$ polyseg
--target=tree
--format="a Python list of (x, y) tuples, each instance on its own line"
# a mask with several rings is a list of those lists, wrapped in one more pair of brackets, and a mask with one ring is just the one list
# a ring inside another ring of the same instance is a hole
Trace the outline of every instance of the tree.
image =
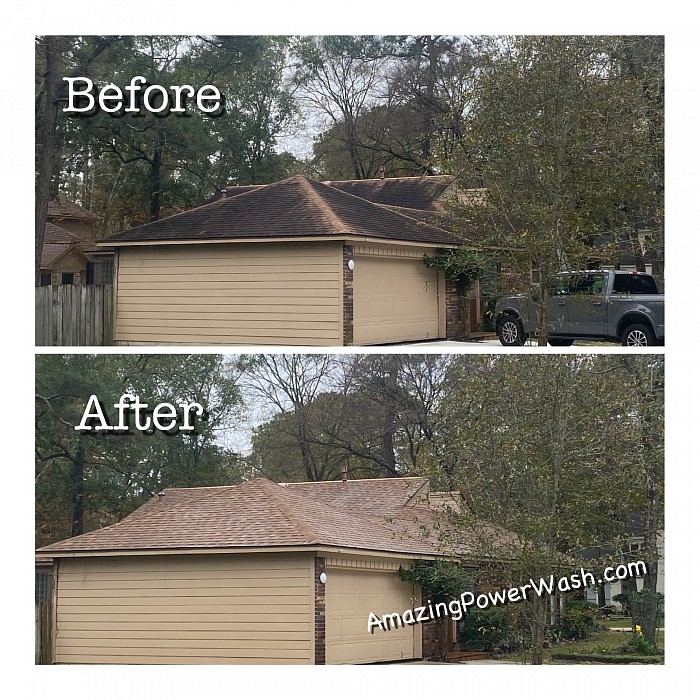
[[(223, 434), (238, 417), (241, 401), (236, 375), (227, 370), (220, 355), (50, 355), (37, 357), (36, 390), (36, 512), (37, 542), (42, 544), (116, 522), (163, 488), (225, 484), (241, 480), (241, 465), (236, 454), (223, 445)], [(152, 406), (161, 402), (197, 401), (206, 407), (210, 417), (192, 434), (146, 434), (136, 431), (126, 434), (75, 431), (91, 394), (103, 400), (107, 410), (124, 393), (138, 394), (142, 401)]]
[[(568, 573), (584, 547), (614, 540), (624, 532), (620, 515), (636, 506), (634, 498), (624, 490), (633, 474), (643, 482), (647, 466), (637, 450), (625, 451), (639, 441), (639, 423), (635, 407), (641, 397), (635, 393), (637, 386), (621, 373), (608, 371), (607, 358), (596, 356), (537, 356), (526, 359), (511, 356), (471, 359), (465, 366), (458, 397), (451, 408), (447, 439), (454, 454), (455, 466), (451, 487), (459, 489), (465, 498), (465, 512), (457, 518), (458, 527), (469, 537), (481, 542), (483, 561), (491, 561), (498, 574), (515, 585), (552, 574)], [(541, 663), (547, 623), (547, 599), (531, 594), (527, 604), (532, 640), (532, 663)], [(496, 546), (483, 532), (484, 520), (517, 534), (519, 546)], [(655, 425), (664, 418), (658, 402), (650, 412)], [(655, 439), (655, 451), (661, 444)]]
[[(537, 307), (539, 344), (547, 344), (550, 289), (558, 272), (564, 269), (585, 269), (602, 254), (591, 247), (596, 238), (607, 234), (615, 241), (629, 239), (630, 219), (648, 209), (658, 210), (658, 139), (650, 151), (647, 107), (640, 97), (638, 83), (620, 74), (616, 40), (606, 37), (525, 36), (512, 38), (498, 37), (491, 42), (488, 59), (474, 86), (474, 101), (464, 121), (461, 147), (446, 165), (458, 174), (464, 187), (486, 187), (485, 201), (464, 203), (458, 225), (468, 241), (495, 248), (523, 281), (535, 269), (540, 278)], [(656, 175), (642, 178), (639, 172), (652, 170)]]

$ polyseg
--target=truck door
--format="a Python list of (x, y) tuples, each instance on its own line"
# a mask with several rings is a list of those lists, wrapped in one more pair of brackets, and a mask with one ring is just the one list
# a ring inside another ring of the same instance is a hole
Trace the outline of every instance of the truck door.
[(569, 329), (572, 334), (602, 337), (606, 335), (605, 328), (605, 315), (604, 294), (605, 276), (603, 272), (592, 272), (577, 275), (572, 279), (571, 292), (568, 308)]
[(558, 275), (550, 291), (549, 307), (548, 314), (548, 329), (550, 334), (566, 335), (569, 331), (569, 311), (568, 307), (570, 299), (571, 285), (571, 275)]

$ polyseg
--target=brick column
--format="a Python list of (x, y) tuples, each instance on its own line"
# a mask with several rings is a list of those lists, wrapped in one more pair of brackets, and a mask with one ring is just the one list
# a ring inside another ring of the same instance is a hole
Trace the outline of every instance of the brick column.
[(343, 343), (345, 346), (352, 345), (353, 341), (353, 319), (354, 315), (353, 304), (353, 271), (348, 268), (348, 262), (353, 258), (353, 247), (345, 244), (343, 247)]
[(457, 286), (453, 280), (445, 279), (445, 286), (446, 308), (446, 338), (450, 340), (463, 341), (467, 339), (469, 335), (468, 300), (459, 294)]
[(315, 594), (314, 596), (315, 612), (314, 616), (315, 620), (314, 630), (315, 640), (315, 665), (325, 665), (326, 660), (325, 647), (326, 628), (325, 619), (325, 584), (321, 583), (319, 575), (325, 571), (325, 557), (315, 557), (314, 562), (314, 578)]

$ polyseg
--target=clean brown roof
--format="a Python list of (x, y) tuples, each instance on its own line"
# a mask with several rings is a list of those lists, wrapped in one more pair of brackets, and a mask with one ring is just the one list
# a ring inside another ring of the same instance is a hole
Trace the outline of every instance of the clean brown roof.
[(224, 198), (185, 212), (142, 225), (110, 237), (107, 242), (157, 241), (257, 239), (262, 240), (281, 237), (334, 236), (354, 236), (447, 245), (460, 243), (455, 236), (443, 230), (303, 176), (298, 175), (276, 183), (255, 187), (237, 196)]
[(365, 199), (374, 203), (410, 209), (427, 210), (433, 209), (435, 202), (443, 193), (447, 187), (455, 181), (455, 175), (440, 175), (438, 176), (404, 177), (357, 180), (341, 180), (325, 181), (324, 184)]
[(68, 219), (73, 219), (96, 220), (101, 217), (85, 209), (80, 205), (65, 198), (66, 197), (62, 197), (57, 200), (52, 200), (49, 202), (47, 215), (49, 218)]
[(317, 484), (275, 484), (262, 477), (236, 486), (186, 489), (167, 489), (162, 497), (156, 497), (117, 524), (41, 548), (37, 551), (44, 554), (80, 552), (207, 548), (245, 548), (327, 546), (430, 556), (444, 555), (437, 538), (428, 531), (436, 515), (427, 508), (402, 506), (428, 484), (426, 479), (395, 479), (321, 483)]

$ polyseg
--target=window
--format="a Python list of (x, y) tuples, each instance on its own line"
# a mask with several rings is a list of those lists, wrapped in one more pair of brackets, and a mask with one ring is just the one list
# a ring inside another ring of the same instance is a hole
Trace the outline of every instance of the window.
[(44, 287), (45, 286), (50, 286), (51, 284), (51, 280), (52, 278), (51, 273), (41, 273), (40, 276), (40, 286)]
[(604, 279), (604, 273), (592, 273), (575, 277), (572, 293), (578, 294), (599, 295), (603, 293)]
[(110, 260), (102, 263), (102, 284), (113, 284), (114, 267), (114, 263)]
[(35, 571), (35, 602), (39, 602), (50, 598), (52, 581), (52, 575), (51, 571), (44, 570), (40, 571)]
[(85, 282), (88, 286), (94, 284), (95, 268), (95, 264), (92, 262), (88, 262), (86, 265), (86, 273)]
[(617, 274), (615, 275), (613, 292), (621, 294), (659, 294), (658, 289), (653, 277), (646, 274)]
[(74, 282), (74, 273), (62, 273), (61, 278), (61, 284), (64, 285), (72, 285)]

